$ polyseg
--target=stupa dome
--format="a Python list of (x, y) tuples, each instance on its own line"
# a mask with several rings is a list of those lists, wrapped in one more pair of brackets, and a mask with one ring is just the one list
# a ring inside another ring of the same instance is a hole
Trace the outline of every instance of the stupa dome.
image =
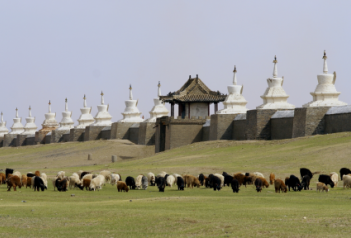
[(101, 105), (98, 105), (97, 107), (98, 111), (94, 118), (95, 120), (95, 122), (90, 126), (111, 126), (112, 122), (111, 120), (112, 118), (108, 111), (109, 107), (109, 105), (104, 105), (104, 95), (102, 91), (101, 94)]
[(302, 106), (305, 107), (325, 107), (340, 106), (344, 106), (348, 104), (338, 100), (338, 96), (342, 93), (336, 91), (335, 85), (336, 77), (336, 71), (332, 74), (328, 74), (327, 59), (326, 53), (324, 50), (324, 54), (323, 58), (324, 62), (323, 67), (323, 74), (317, 75), (318, 83), (317, 87), (316, 87), (315, 91), (310, 93), (313, 97), (313, 101), (310, 102)]
[(3, 114), (1, 111), (1, 115), (0, 130), (0, 137), (4, 137), (5, 134), (8, 134), (9, 131), (7, 127), (6, 126), (6, 122), (3, 121)]
[(247, 109), (246, 106), (247, 102), (243, 96), (242, 95), (243, 89), (243, 85), (237, 85), (237, 81), (236, 74), (237, 73), (236, 66), (234, 66), (233, 85), (229, 85), (227, 88), (229, 93), (224, 102), (223, 101), (224, 107), (224, 109), (217, 111), (216, 114), (233, 114), (246, 113)]
[(150, 113), (150, 118), (145, 121), (150, 122), (156, 122), (156, 119), (164, 116), (168, 116), (169, 112), (165, 106), (163, 101), (158, 98), (161, 96), (161, 85), (159, 81), (158, 86), (157, 98), (154, 98), (154, 106), (149, 113)]
[(86, 98), (85, 94), (83, 100), (84, 98), (83, 108), (80, 109), (81, 113), (81, 114), (78, 120), (79, 124), (76, 128), (80, 128), (84, 129), (85, 128), (93, 123), (94, 123), (94, 119), (92, 115), (91, 114), (92, 107), (87, 107)]
[(71, 130), (69, 129), (73, 128), (74, 122), (71, 117), (72, 116), (72, 112), (68, 110), (67, 97), (65, 100), (65, 111), (62, 112), (62, 119), (60, 123), (60, 127), (56, 129), (59, 131), (62, 130)]
[(293, 105), (288, 103), (287, 100), (289, 96), (286, 93), (283, 88), (284, 77), (280, 78), (278, 76), (277, 64), (278, 62), (276, 58), (276, 56), (273, 62), (274, 64), (273, 77), (267, 79), (268, 87), (265, 92), (261, 97), (263, 100), (263, 104), (257, 107), (257, 109), (293, 109), (296, 107)]
[(11, 132), (8, 134), (20, 134), (24, 132), (24, 128), (22, 122), (21, 124), (22, 117), (21, 119), (18, 115), (18, 110), (16, 107), (16, 117), (13, 119), (14, 123), (12, 127), (11, 128)]
[(31, 112), (31, 107), (29, 107), (29, 114), (27, 118), (26, 119), (26, 125), (24, 127), (24, 132), (21, 134), (26, 135), (34, 135), (37, 129), (37, 127), (35, 123), (35, 119), (36, 118), (32, 117)]
[(51, 103), (49, 100), (48, 107), (48, 113), (45, 114), (45, 119), (42, 125), (42, 128), (45, 129), (54, 129), (58, 127), (59, 125), (55, 118), (56, 117), (56, 113), (52, 113), (51, 110)]
[(125, 103), (126, 107), (124, 112), (122, 113), (123, 117), (124, 118), (118, 121), (121, 122), (126, 122), (139, 123), (143, 121), (145, 121), (140, 117), (141, 113), (141, 111), (140, 113), (137, 107), (138, 101), (139, 100), (133, 100), (132, 89), (131, 84), (129, 90), (129, 100), (126, 100)]

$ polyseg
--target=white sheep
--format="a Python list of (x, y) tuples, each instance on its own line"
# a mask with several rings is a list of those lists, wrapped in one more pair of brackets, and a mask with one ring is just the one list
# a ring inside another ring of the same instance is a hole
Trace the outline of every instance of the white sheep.
[(147, 175), (148, 181), (148, 185), (152, 185), (151, 186), (155, 185), (155, 175), (151, 172), (150, 171)]
[(135, 186), (139, 189), (143, 188), (142, 187), (142, 179), (143, 175), (138, 175), (136, 178), (135, 182)]
[(90, 190), (94, 190), (95, 191), (97, 189), (99, 191), (105, 183), (105, 177), (102, 175), (98, 175), (98, 176), (91, 180), (90, 187), (89, 185)]
[(71, 190), (73, 186), (74, 189), (76, 186), (76, 184), (80, 184), (80, 182), (79, 175), (76, 173), (74, 173), (68, 178), (69, 182), (69, 187)]
[(263, 174), (259, 172), (254, 172), (253, 174), (257, 177), (265, 178)]
[(176, 173), (175, 173), (173, 175), (175, 178), (176, 180), (178, 176), (179, 177), (184, 178), (182, 176)]
[(110, 183), (112, 185), (116, 185), (119, 180), (120, 180), (120, 176), (117, 174), (111, 174), (111, 178)]
[(344, 190), (346, 188), (350, 188), (351, 186), (351, 176), (349, 175), (343, 175), (342, 180), (343, 178), (343, 186)]
[(107, 170), (104, 170), (99, 173), (99, 174), (104, 176), (107, 184), (108, 181), (109, 183), (111, 179), (111, 175), (112, 173), (111, 172)]
[(159, 175), (159, 176), (164, 177), (165, 177), (167, 173), (165, 172), (161, 172)]
[(335, 186), (337, 187), (338, 181), (338, 174), (335, 172), (331, 172), (330, 177), (332, 181), (333, 181)]
[(213, 175), (217, 177), (221, 180), (221, 187), (225, 186), (224, 185), (224, 176), (220, 174), (216, 173), (214, 174)]
[(62, 179), (65, 177), (65, 171), (60, 171), (58, 172), (56, 177)]
[(174, 176), (172, 175), (170, 175), (168, 176), (166, 181), (168, 186), (172, 187), (173, 184), (175, 184), (175, 180), (176, 181)]
[(40, 177), (43, 181), (43, 182), (46, 187), (46, 189), (48, 189), (47, 178), (47, 177), (46, 173), (41, 173)]

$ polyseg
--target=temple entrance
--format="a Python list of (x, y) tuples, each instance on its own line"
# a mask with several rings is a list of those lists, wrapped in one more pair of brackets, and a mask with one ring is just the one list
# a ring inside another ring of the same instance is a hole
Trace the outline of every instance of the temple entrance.
[(159, 150), (160, 148), (159, 152), (164, 151), (165, 151), (165, 147), (166, 135), (166, 126), (163, 121), (162, 123), (161, 121), (160, 126), (160, 133)]
[(186, 108), (184, 103), (179, 103), (179, 111), (178, 116), (181, 116), (182, 119), (184, 119), (186, 115)]

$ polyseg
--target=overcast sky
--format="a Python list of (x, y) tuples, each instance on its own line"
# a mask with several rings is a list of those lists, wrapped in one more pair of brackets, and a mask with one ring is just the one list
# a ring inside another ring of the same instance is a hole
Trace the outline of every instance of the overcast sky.
[(32, 1), (0, 1), (0, 59), (1, 107), (8, 127), (12, 126), (17, 106), (24, 125), (30, 104), (39, 130), (47, 109), (47, 103), (51, 99), (53, 111), (58, 113), (56, 119), (60, 122), (66, 96), (76, 124), (83, 102), (82, 98), (86, 93), (88, 105), (93, 107), (92, 114), (96, 114), (102, 89), (105, 95), (105, 102), (110, 104), (110, 112), (114, 121), (121, 119), (125, 107), (124, 101), (128, 99), (128, 86), (132, 83), (134, 99), (139, 99), (138, 108), (147, 119), (153, 104), (153, 99), (157, 93), (157, 82), (161, 81), (163, 94), (178, 90), (186, 81), (190, 75), (198, 75), (210, 89), (227, 93), (227, 85), (231, 84), (234, 63), (237, 67), (238, 83), (244, 85), (244, 96), (248, 102), (248, 109), (254, 109), (262, 103), (261, 96), (267, 87), (266, 79), (272, 76), (274, 55), (277, 55), (279, 76), (285, 76), (284, 89), (290, 97), (287, 101), (299, 107), (312, 100), (311, 94), (317, 85), (317, 74), (322, 74), (323, 64), (323, 50), (327, 51), (329, 72), (337, 71), (336, 89), (341, 92), (340, 100), (351, 104), (350, 86), (351, 42), (350, 24), (351, 26), (350, 1), (208, 1), (203, 0), (181, 1), (91, 1), (87, 0), (81, 1)]

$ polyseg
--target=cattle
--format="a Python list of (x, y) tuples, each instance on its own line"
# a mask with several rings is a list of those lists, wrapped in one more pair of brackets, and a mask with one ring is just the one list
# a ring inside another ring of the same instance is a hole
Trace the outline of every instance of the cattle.
[(136, 187), (134, 178), (130, 176), (128, 176), (125, 181), (125, 182), (130, 189), (135, 189)]
[(238, 180), (239, 184), (240, 187), (243, 183), (244, 185), (245, 179), (245, 175), (244, 175), (241, 173), (238, 173), (234, 174), (233, 178), (237, 180)]
[(40, 188), (42, 192), (43, 191), (46, 189), (45, 183), (44, 185), (44, 182), (41, 177), (36, 176), (31, 179), (35, 180), (33, 181), (33, 185), (34, 191), (38, 191), (38, 193)]
[(343, 175), (346, 175), (351, 174), (351, 170), (347, 168), (341, 168), (340, 171), (340, 177), (342, 181), (343, 179)]
[(57, 187), (58, 191), (61, 192), (66, 192), (67, 190), (67, 179), (63, 177), (64, 178), (58, 177), (57, 178), (55, 182), (55, 187)]
[(285, 193), (287, 192), (287, 188), (283, 181), (280, 179), (276, 179), (275, 181), (274, 179), (275, 192), (277, 193), (281, 191)]
[(168, 186), (172, 187), (173, 184), (175, 184), (175, 177), (173, 175), (170, 175), (166, 178), (166, 182)]
[(124, 192), (122, 191), (128, 192), (129, 190), (129, 189), (125, 182), (121, 181), (118, 181), (117, 184), (117, 188), (118, 192)]
[(89, 188), (91, 190), (96, 191), (96, 189), (99, 191), (105, 183), (105, 176), (103, 175), (99, 175), (97, 176), (91, 180), (91, 182)]
[(147, 189), (148, 185), (148, 178), (145, 176), (143, 176), (142, 179), (142, 187), (145, 191)]
[(224, 185), (224, 176), (220, 174), (217, 173), (213, 175), (217, 177), (221, 180), (221, 187), (225, 186)]
[(22, 175), (21, 181), (23, 188), (27, 183), (27, 176), (26, 175)]
[(212, 178), (212, 182), (213, 190), (216, 191), (216, 190), (220, 191), (220, 190), (222, 186), (221, 187), (222, 182), (221, 179), (216, 176), (213, 176)]
[(269, 178), (271, 186), (272, 185), (274, 184), (275, 177), (274, 173), (271, 173)]
[(233, 192), (234, 193), (238, 193), (240, 189), (239, 188), (239, 183), (236, 179), (232, 179), (231, 181), (231, 185)]
[(148, 179), (148, 182), (150, 186), (155, 186), (155, 175), (153, 173), (149, 172), (147, 175)]
[(193, 188), (195, 186), (199, 188), (201, 185), (199, 180), (195, 176), (189, 175), (185, 175), (184, 177), (185, 185), (186, 183), (187, 187), (189, 187)]
[(301, 191), (303, 187), (300, 182), (300, 181), (296, 176), (292, 175), (291, 174), (289, 178), (285, 180), (287, 186), (288, 186), (290, 192), (290, 188), (291, 188), (295, 191)]
[(26, 189), (28, 187), (30, 187), (31, 189), (32, 185), (32, 181), (33, 177), (27, 177)]
[(164, 192), (166, 185), (166, 181), (164, 177), (160, 177), (158, 181), (158, 186), (159, 192)]
[(136, 178), (135, 185), (137, 189), (141, 189), (142, 187), (142, 179), (143, 175), (138, 175)]
[(7, 179), (8, 177), (9, 174), (13, 174), (14, 170), (9, 168), (6, 168), (5, 172), (6, 176)]
[(201, 175), (200, 173), (198, 177), (201, 185), (202, 187), (204, 184), (205, 176), (201, 173)]
[(324, 183), (320, 182), (318, 182), (317, 185), (317, 189), (316, 190), (320, 192), (322, 191), (322, 192), (326, 191), (327, 193), (329, 190), (329, 189)]
[(311, 177), (310, 179), (309, 175), (304, 175), (302, 179), (302, 182), (301, 183), (304, 189), (305, 190), (309, 190), (309, 188)]
[(330, 176), (322, 174), (322, 175), (319, 176), (318, 181), (324, 183), (326, 185), (330, 185), (332, 189), (334, 187), (334, 183), (331, 179)]
[(0, 173), (0, 184), (5, 184), (6, 182), (6, 175), (4, 173)]
[(351, 186), (351, 175), (343, 175), (343, 186), (344, 190), (346, 188), (350, 188)]
[(229, 175), (225, 175), (224, 178), (224, 184), (228, 186), (229, 187), (231, 185), (232, 181), (234, 178), (233, 177)]
[(253, 175), (257, 176), (255, 177), (265, 178), (263, 174), (259, 172), (254, 172)]
[(335, 186), (337, 187), (338, 181), (338, 174), (336, 172), (332, 172), (330, 175), (331, 180), (333, 181)]
[(184, 191), (185, 184), (183, 178), (179, 176), (180, 177), (175, 178), (177, 179), (177, 182), (178, 190)]
[(258, 178), (255, 180), (255, 184), (256, 190), (257, 192), (261, 192), (262, 190), (262, 184), (263, 184), (261, 179), (263, 178)]
[(10, 191), (13, 186), (13, 190), (16, 191), (16, 187), (22, 188), (21, 187), (22, 185), (19, 177), (15, 175), (10, 175), (9, 173), (7, 180), (6, 179), (8, 190), (6, 191)]

